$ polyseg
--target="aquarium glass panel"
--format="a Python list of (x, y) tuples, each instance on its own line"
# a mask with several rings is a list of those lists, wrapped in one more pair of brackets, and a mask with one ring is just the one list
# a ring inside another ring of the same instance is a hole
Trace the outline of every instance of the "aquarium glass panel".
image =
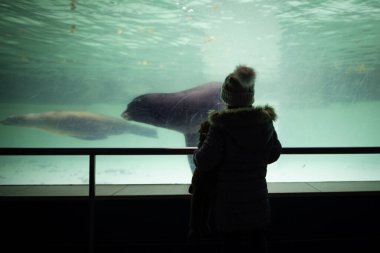
[[(271, 104), (279, 115), (275, 124), (279, 138), (284, 147), (331, 147), (380, 146), (380, 85), (380, 0), (332, 0), (310, 1), (244, 0), (149, 0), (145, 1), (121, 0), (104, 1), (96, 0), (21, 0), (0, 2), (0, 148), (17, 147), (175, 147), (196, 146), (198, 125), (206, 119), (210, 109), (221, 110), (224, 106), (219, 97), (221, 82), (241, 63), (254, 68), (257, 73), (254, 105)], [(125, 159), (125, 168), (135, 168), (138, 164), (145, 170), (155, 170), (149, 164), (161, 164), (162, 159), (154, 156)], [(168, 182), (189, 182), (189, 170), (184, 169), (182, 176), (164, 175)], [(156, 177), (142, 179), (138, 176), (128, 178), (125, 182), (154, 182)], [(185, 156), (169, 158), (178, 161), (178, 169), (189, 165)], [(117, 177), (113, 180), (100, 170), (98, 175), (107, 183), (120, 182)], [(56, 180), (36, 180), (37, 183), (65, 183), (58, 172)], [(286, 156), (296, 166), (303, 162), (304, 156)], [(18, 184), (25, 180), (12, 179), (16, 174), (1, 183)], [(335, 161), (343, 166), (348, 165), (347, 160), (338, 156)], [(29, 164), (20, 161), (18, 168)], [(291, 177), (282, 180), (303, 180)]]

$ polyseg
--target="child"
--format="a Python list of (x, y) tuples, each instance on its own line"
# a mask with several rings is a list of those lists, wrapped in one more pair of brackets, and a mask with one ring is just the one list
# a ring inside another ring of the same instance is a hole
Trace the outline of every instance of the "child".
[[(194, 240), (205, 239), (210, 236), (212, 228), (211, 221), (212, 223), (212, 216), (211, 203), (215, 197), (216, 187), (216, 176), (217, 176), (215, 172), (205, 172), (198, 169), (195, 169), (189, 189), (189, 193), (192, 194), (191, 203), (190, 221), (189, 240)], [(202, 145), (207, 135), (208, 130), (210, 125), (208, 121), (206, 121), (201, 124), (199, 131), (199, 142), (198, 146)]]

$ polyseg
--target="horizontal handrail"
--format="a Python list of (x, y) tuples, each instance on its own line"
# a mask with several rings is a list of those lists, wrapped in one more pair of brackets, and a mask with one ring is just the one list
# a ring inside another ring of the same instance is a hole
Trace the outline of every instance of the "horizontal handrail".
[[(193, 154), (196, 148), (194, 147), (186, 147), (182, 148), (0, 148), (0, 156), (25, 155), (186, 155)], [(311, 154), (380, 154), (380, 147), (288, 147), (282, 148), (282, 154), (304, 154), (302, 155)]]

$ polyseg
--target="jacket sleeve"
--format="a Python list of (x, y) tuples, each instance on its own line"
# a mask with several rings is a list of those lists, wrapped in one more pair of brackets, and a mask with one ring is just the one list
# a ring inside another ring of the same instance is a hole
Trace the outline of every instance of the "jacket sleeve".
[(269, 155), (268, 160), (268, 164), (272, 163), (276, 161), (277, 161), (281, 154), (282, 150), (282, 146), (278, 138), (277, 134), (275, 130), (273, 130), (272, 141), (271, 139), (272, 145)]
[(199, 144), (198, 149), (194, 151), (193, 158), (195, 164), (198, 169), (205, 171), (211, 171), (215, 169), (221, 163), (223, 154), (223, 137), (221, 131), (215, 127), (211, 126), (207, 134), (206, 138), (202, 144)]

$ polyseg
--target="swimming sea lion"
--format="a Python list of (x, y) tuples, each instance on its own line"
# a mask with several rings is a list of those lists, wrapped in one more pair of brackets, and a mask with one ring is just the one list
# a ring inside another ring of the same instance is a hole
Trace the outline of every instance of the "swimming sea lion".
[[(133, 99), (128, 105), (126, 109), (121, 115), (125, 119), (148, 124), (181, 132), (185, 135), (186, 146), (191, 147), (197, 146), (198, 138), (198, 130), (202, 122), (207, 120), (209, 110), (220, 110), (224, 108), (224, 104), (220, 98), (221, 83), (208, 83), (187, 90), (171, 93), (150, 93), (141, 95)], [(193, 170), (192, 159), (189, 155), (189, 161)]]
[(6, 125), (39, 128), (51, 132), (66, 135), (80, 139), (91, 140), (95, 140), (104, 139), (111, 135), (118, 135), (126, 133), (130, 133), (150, 137), (157, 138), (157, 134), (156, 130), (136, 125), (125, 121), (121, 119), (115, 118), (108, 116), (89, 112), (69, 111), (49, 111), (51, 112), (37, 113), (32, 113), (21, 115), (12, 116), (0, 121), (1, 124)]

